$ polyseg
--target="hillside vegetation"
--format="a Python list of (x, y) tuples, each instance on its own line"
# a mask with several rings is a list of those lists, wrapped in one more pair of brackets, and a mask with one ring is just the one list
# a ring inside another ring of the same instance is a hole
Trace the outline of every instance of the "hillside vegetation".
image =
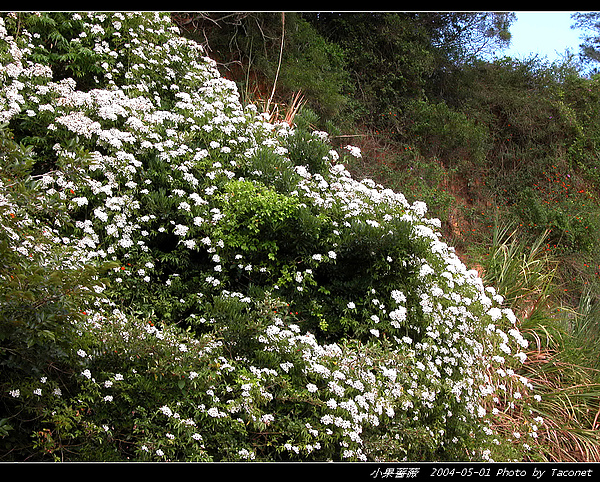
[[(581, 76), (573, 66), (478, 60), (463, 50), (466, 17), (407, 15), (242, 14), (90, 13), (4, 13), (0, 18), (0, 121), (0, 461), (411, 461), (600, 460), (598, 452), (597, 235), (597, 80)], [(503, 42), (507, 19), (483, 16), (477, 26)]]

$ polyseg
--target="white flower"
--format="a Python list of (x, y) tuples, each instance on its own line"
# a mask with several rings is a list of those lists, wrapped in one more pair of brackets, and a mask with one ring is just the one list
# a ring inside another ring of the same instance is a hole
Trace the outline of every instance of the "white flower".
[(220, 415), (220, 413), (217, 408), (213, 407), (207, 411), (208, 415), (209, 415), (214, 418), (218, 418)]
[(391, 293), (391, 297), (393, 298), (396, 303), (401, 303), (406, 302), (406, 299), (405, 294), (398, 290), (393, 290)]
[(310, 383), (306, 385), (307, 390), (312, 393), (316, 393), (314, 392), (318, 391), (318, 387), (314, 384)]
[(189, 228), (189, 227), (179, 224), (175, 225), (174, 234), (178, 236), (182, 236), (186, 234), (188, 232)]
[(411, 207), (419, 216), (424, 216), (427, 212), (428, 209), (426, 203), (421, 201), (415, 201)]
[(344, 149), (348, 150), (351, 155), (357, 158), (358, 158), (362, 157), (361, 150), (360, 148), (355, 146), (348, 145), (344, 147), (346, 148)]
[(78, 198), (73, 198), (72, 201), (76, 203), (80, 207), (88, 204), (88, 199), (85, 197), (76, 197)]
[(263, 415), (262, 415), (260, 420), (267, 425), (269, 425), (273, 420), (274, 422), (274, 416), (271, 414), (265, 414)]
[(420, 274), (419, 272), (420, 277), (425, 277), (434, 273), (434, 271), (428, 264), (424, 264), (420, 269)]
[(105, 228), (108, 235), (118, 235), (118, 228), (113, 224), (109, 224), (111, 225), (107, 225), (106, 228)]
[[(399, 323), (405, 320), (407, 315), (407, 310), (405, 307), (401, 306), (396, 309), (392, 311), (389, 315), (392, 320)], [(393, 325), (397, 327), (399, 326), (395, 325)]]
[(491, 308), (488, 312), (488, 315), (491, 317), (492, 321), (496, 321), (502, 317), (502, 312), (499, 308), (493, 307), (495, 308)]
[(168, 406), (163, 406), (159, 408), (159, 409), (162, 413), (168, 417), (170, 417), (174, 414)]
[(382, 367), (382, 372), (385, 377), (389, 378), (393, 381), (395, 381), (397, 377), (397, 371), (394, 369), (387, 369), (386, 367)]
[(333, 417), (331, 415), (327, 414), (327, 415), (322, 416), (320, 420), (322, 424), (328, 425), (332, 424), (334, 421)]

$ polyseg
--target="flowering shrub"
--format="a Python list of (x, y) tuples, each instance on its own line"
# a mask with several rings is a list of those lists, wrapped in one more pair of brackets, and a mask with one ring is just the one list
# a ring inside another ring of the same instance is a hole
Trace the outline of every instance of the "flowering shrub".
[[(269, 122), (253, 105), (241, 105), (235, 84), (222, 78), (198, 45), (179, 36), (166, 14), (86, 14), (39, 15), (6, 15), (2, 22), (0, 116), (23, 142), (33, 146), (32, 165), (22, 179), (37, 181), (35, 194), (42, 203), (64, 207), (65, 216), (20, 217), (20, 222), (39, 238), (47, 229), (52, 243), (46, 251), (32, 238), (27, 246), (6, 213), (20, 214), (22, 201), (13, 195), (2, 198), (2, 247), (27, 270), (72, 268), (61, 277), (70, 296), (68, 306), (51, 304), (65, 314), (58, 325), (44, 331), (49, 345), (61, 331), (59, 348), (65, 366), (58, 374), (51, 354), (34, 370), (11, 374), (9, 298), (17, 296), (7, 266), (3, 267), (2, 334), (2, 399), (6, 412), (4, 436), (19, 439), (18, 449), (4, 457), (71, 460), (487, 460), (519, 457), (536, 436), (535, 424), (525, 416), (525, 429), (499, 430), (503, 413), (528, 412), (534, 396), (532, 384), (517, 373), (527, 345), (510, 310), (502, 307), (502, 299), (462, 262), (436, 231), (440, 221), (428, 218), (424, 202), (409, 204), (403, 196), (369, 180), (355, 181), (344, 168), (344, 159), (362, 154), (353, 146), (334, 150), (326, 134)], [(60, 25), (72, 35), (68, 52), (50, 56), (42, 34), (50, 26)], [(76, 77), (53, 75), (55, 64), (75, 56)], [(68, 274), (88, 273), (84, 289), (71, 291)], [(34, 280), (43, 291), (48, 283), (42, 278)]]

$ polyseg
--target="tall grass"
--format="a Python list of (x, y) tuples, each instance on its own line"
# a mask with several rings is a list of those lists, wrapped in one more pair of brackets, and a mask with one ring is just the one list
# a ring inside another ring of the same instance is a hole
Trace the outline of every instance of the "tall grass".
[(548, 234), (547, 231), (528, 244), (519, 235), (518, 229), (512, 228), (510, 224), (500, 224), (496, 221), (492, 234), (491, 245), (483, 261), (484, 270), (483, 279), (485, 283), (495, 287), (498, 292), (505, 298), (505, 303), (522, 316), (529, 317), (544, 303), (552, 297), (552, 290), (558, 262), (545, 250), (545, 241)]
[[(528, 244), (511, 225), (496, 223), (490, 245), (480, 261), (484, 271), (483, 278), (487, 285), (493, 285), (519, 317), (521, 330), (530, 340), (528, 358), (522, 368), (522, 374), (532, 382), (542, 400), (533, 409), (543, 421), (536, 439), (531, 441), (533, 458), (549, 461), (568, 462), (585, 461), (600, 462), (600, 339), (600, 304), (591, 288), (580, 294), (578, 306), (563, 305), (558, 296), (558, 281), (556, 275), (559, 260), (545, 250), (546, 232)], [(510, 420), (502, 420), (501, 424), (510, 425)]]

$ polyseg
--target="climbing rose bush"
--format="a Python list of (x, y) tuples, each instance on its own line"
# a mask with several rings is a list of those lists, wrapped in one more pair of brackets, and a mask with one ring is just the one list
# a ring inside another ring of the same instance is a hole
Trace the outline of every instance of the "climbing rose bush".
[[(541, 420), (530, 418), (535, 396), (532, 384), (517, 373), (528, 345), (512, 312), (502, 306), (502, 298), (464, 265), (438, 232), (440, 220), (427, 218), (427, 206), (368, 180), (354, 180), (344, 166), (345, 158), (362, 155), (356, 146), (334, 147), (325, 132), (311, 130), (299, 115), (297, 124), (273, 123), (253, 105), (242, 105), (235, 83), (224, 79), (199, 45), (182, 37), (166, 13), (91, 13), (4, 14), (0, 26), (0, 117), (4, 123), (2, 187), (17, 182), (22, 191), (5, 189), (0, 199), (2, 248), (15, 265), (44, 274), (30, 281), (32, 296), (18, 295), (7, 263), (2, 269), (1, 398), (6, 415), (0, 424), (4, 457), (43, 460), (308, 461), (495, 460), (520, 459), (534, 442)], [(19, 344), (14, 314), (39, 304), (54, 272), (66, 273), (54, 287), (58, 294), (47, 310), (60, 307), (60, 320), (48, 326), (31, 314), (29, 335), (42, 327), (48, 332), (44, 343), (56, 346), (32, 366), (24, 363), (33, 348)], [(503, 417), (518, 412), (524, 427), (507, 426)], [(22, 157), (30, 159), (27, 170), (8, 176)], [(48, 43), (48, 31), (65, 42)], [(18, 450), (6, 450), (9, 440)]]

